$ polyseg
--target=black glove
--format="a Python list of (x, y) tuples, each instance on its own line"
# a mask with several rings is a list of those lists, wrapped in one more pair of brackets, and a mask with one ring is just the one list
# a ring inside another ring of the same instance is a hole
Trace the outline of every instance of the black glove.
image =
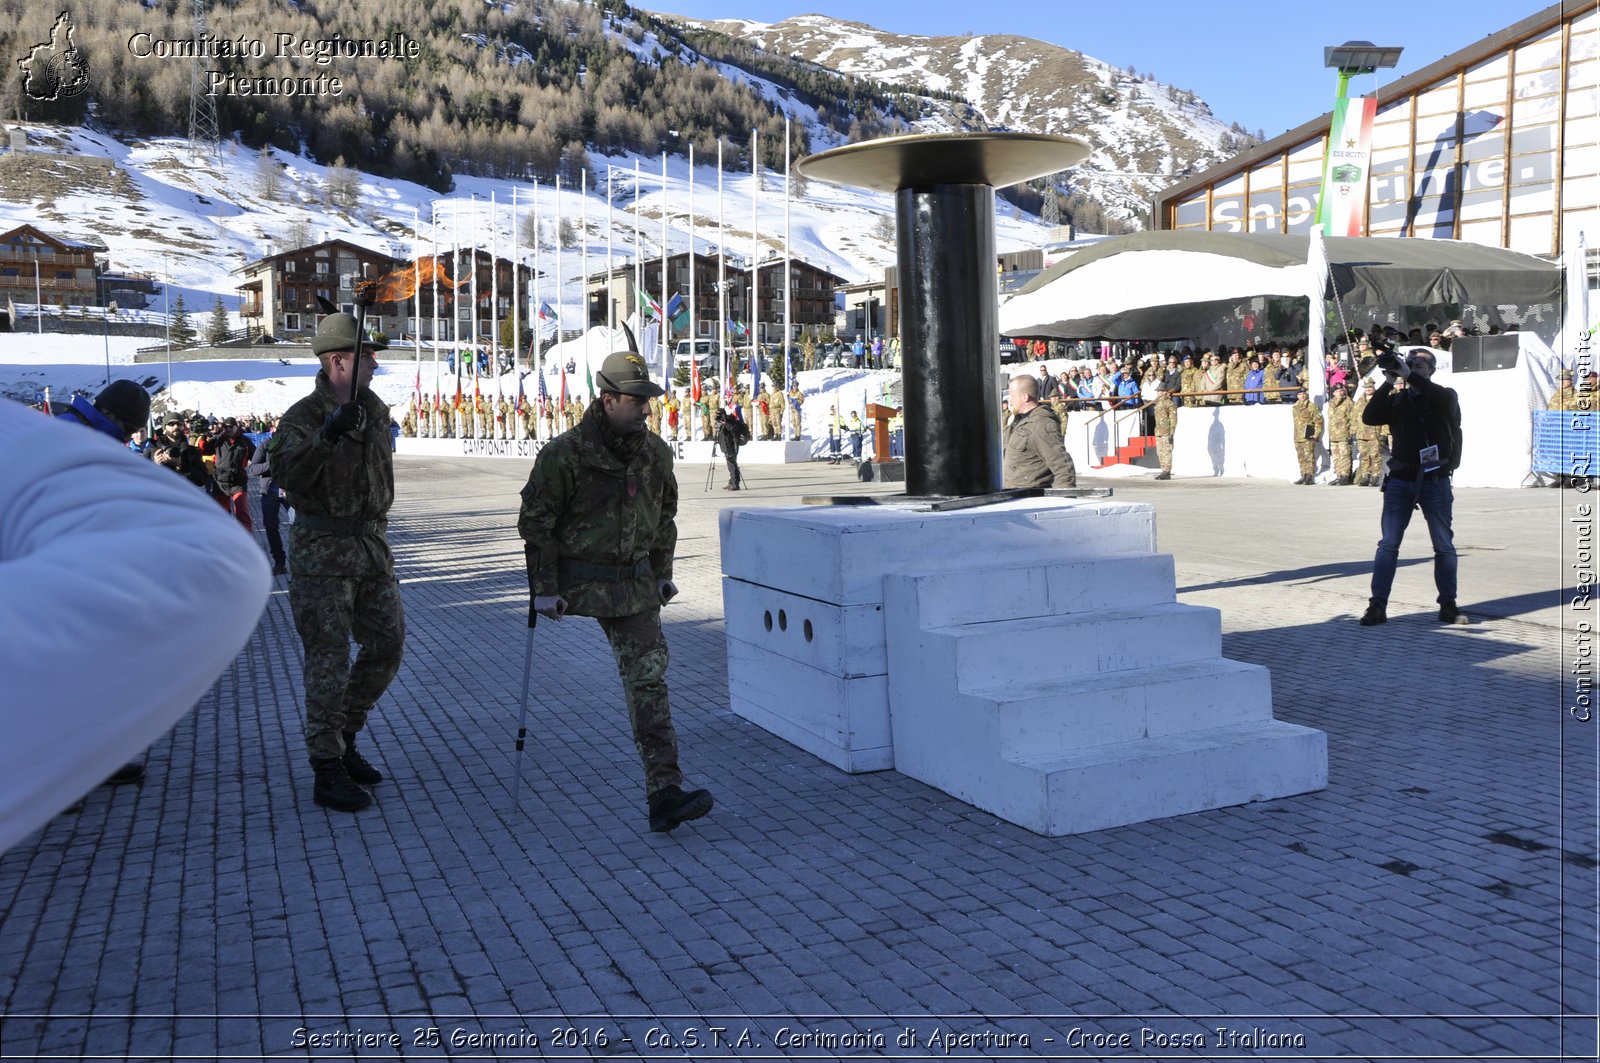
[(1394, 350), (1386, 350), (1377, 355), (1376, 360), (1378, 367), (1386, 373), (1399, 377), (1406, 377), (1409, 371), (1405, 363)]
[(358, 402), (351, 401), (342, 405), (326, 421), (323, 430), (324, 438), (331, 442), (337, 440), (349, 431), (358, 430), (364, 425), (365, 417), (364, 407)]

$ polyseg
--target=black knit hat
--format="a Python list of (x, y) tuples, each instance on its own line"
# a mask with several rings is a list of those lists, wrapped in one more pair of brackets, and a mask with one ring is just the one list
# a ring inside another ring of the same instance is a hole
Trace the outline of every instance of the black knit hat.
[(128, 379), (120, 379), (112, 382), (96, 396), (93, 402), (95, 408), (122, 427), (128, 435), (145, 427), (149, 417), (151, 402), (148, 392), (136, 382)]

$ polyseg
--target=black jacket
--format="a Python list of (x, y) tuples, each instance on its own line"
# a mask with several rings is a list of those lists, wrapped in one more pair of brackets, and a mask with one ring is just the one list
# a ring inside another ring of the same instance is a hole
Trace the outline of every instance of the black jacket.
[(1430, 445), (1438, 445), (1443, 468), (1453, 472), (1460, 464), (1462, 445), (1461, 416), (1457, 392), (1413, 372), (1407, 379), (1407, 388), (1396, 393), (1392, 380), (1385, 379), (1362, 411), (1362, 423), (1374, 426), (1388, 425), (1392, 434), (1391, 448), (1392, 466), (1400, 468), (1420, 466), (1420, 449)]

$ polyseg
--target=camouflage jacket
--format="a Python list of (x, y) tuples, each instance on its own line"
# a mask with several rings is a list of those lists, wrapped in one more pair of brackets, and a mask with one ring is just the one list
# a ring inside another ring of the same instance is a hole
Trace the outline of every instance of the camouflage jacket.
[(1379, 426), (1369, 425), (1364, 422), (1363, 415), (1368, 399), (1364, 396), (1351, 402), (1352, 415), (1357, 440), (1363, 442), (1376, 442), (1388, 435), (1387, 426)]
[(1323, 439), (1324, 427), (1322, 415), (1315, 405), (1308, 401), (1295, 402), (1292, 408), (1294, 431), (1293, 439), (1297, 442), (1319, 442)]
[(1326, 406), (1328, 433), (1331, 441), (1337, 443), (1347, 443), (1355, 433), (1358, 415), (1354, 405), (1349, 398), (1330, 400)]
[(1547, 405), (1547, 410), (1562, 411), (1568, 411), (1578, 409), (1576, 390), (1570, 385), (1565, 385), (1558, 388), (1553, 394)]
[(1175, 433), (1177, 418), (1176, 406), (1169, 396), (1164, 395), (1154, 403), (1155, 433), (1157, 437), (1172, 437)]
[[(597, 399), (577, 427), (557, 437), (539, 452), (522, 498), (517, 530), (527, 545), (532, 591), (535, 596), (562, 595), (574, 615), (617, 617), (637, 614), (659, 605), (655, 581), (671, 578), (677, 534), (675, 520), (679, 495), (669, 446), (648, 431), (621, 438), (612, 432)], [(630, 566), (648, 557), (650, 571), (617, 580), (594, 579), (564, 570), (563, 562), (606, 567)]]
[[(292, 528), (290, 547), (297, 574), (338, 576), (393, 575), (394, 560), (386, 539), (386, 519), (395, 494), (389, 408), (367, 388), (358, 395), (366, 414), (365, 425), (330, 443), (323, 435), (323, 425), (340, 405), (324, 372), (318, 372), (313, 393), (288, 408), (266, 449), (271, 474), (300, 516)], [(331, 531), (329, 520), (347, 527)]]

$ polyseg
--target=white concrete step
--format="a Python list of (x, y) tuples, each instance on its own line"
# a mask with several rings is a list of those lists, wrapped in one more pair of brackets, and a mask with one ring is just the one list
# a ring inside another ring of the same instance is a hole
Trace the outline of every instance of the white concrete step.
[(990, 788), (986, 795), (957, 795), (985, 808), (984, 799), (1002, 799), (1014, 807), (988, 809), (1035, 831), (1050, 835), (1072, 834), (1307, 792), (1327, 785), (1326, 734), (1280, 721), (1268, 720), (1065, 751), (1006, 757), (1031, 783), (1025, 787)]
[(1015, 683), (967, 692), (971, 711), (995, 713), (999, 729), (999, 753), (1003, 757), (1087, 749), (1094, 746), (1166, 736), (1188, 730), (1253, 723), (1272, 719), (1270, 673), (1264, 667), (1218, 658), (1131, 669), (1069, 679), (1034, 676)]
[(1034, 557), (1028, 564), (947, 570), (918, 577), (919, 624), (929, 628), (1172, 603), (1175, 596), (1174, 564), (1171, 555), (1145, 554), (1093, 558), (1071, 557), (1056, 558)]
[(929, 651), (953, 653), (961, 691), (980, 690), (1039, 676), (1067, 679), (1143, 667), (1157, 667), (1221, 657), (1220, 615), (1217, 609), (1172, 603), (1141, 607), (930, 628), (922, 633)]

